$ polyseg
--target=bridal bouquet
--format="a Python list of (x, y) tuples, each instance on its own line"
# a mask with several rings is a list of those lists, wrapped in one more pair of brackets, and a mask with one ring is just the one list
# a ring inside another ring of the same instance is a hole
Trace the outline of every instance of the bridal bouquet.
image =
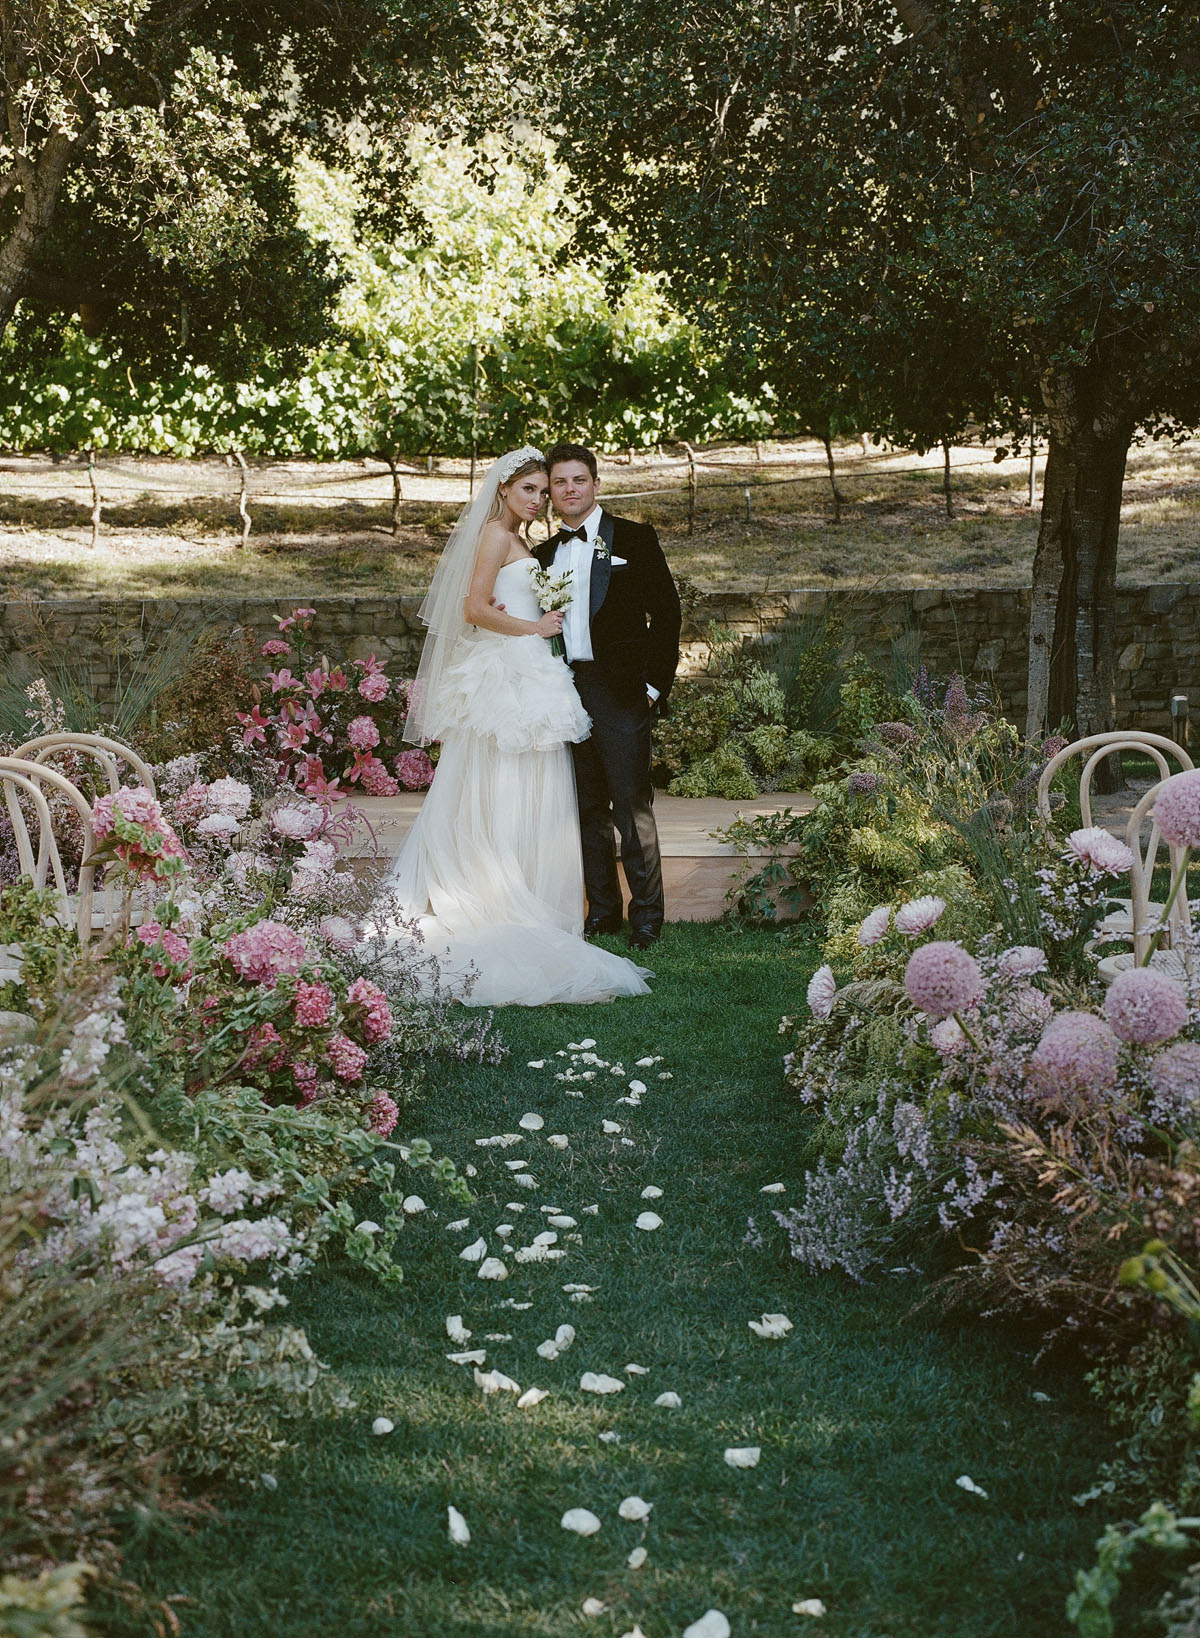
[[(537, 600), (543, 612), (554, 612), (568, 609), (573, 599), (573, 574), (569, 571), (555, 575), (545, 568), (538, 566), (531, 572), (531, 579)], [(565, 656), (565, 646), (561, 634), (550, 638), (551, 653), (556, 656)]]

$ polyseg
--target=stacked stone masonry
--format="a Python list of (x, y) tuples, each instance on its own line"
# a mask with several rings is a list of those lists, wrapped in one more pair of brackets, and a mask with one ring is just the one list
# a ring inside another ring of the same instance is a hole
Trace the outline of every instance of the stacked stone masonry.
[[(703, 671), (708, 652), (702, 633), (710, 623), (766, 642), (789, 615), (815, 626), (826, 617), (837, 620), (845, 649), (885, 655), (897, 643), (909, 648), (919, 635), (919, 658), (936, 677), (960, 671), (972, 682), (994, 686), (1007, 713), (1020, 723), (1025, 709), (1029, 592), (1015, 590), (842, 591), (821, 589), (757, 596), (708, 596), (690, 605), (684, 633), (684, 673)], [(113, 697), (121, 660), (161, 635), (176, 622), (196, 631), (248, 632), (261, 642), (277, 633), (276, 617), (289, 611), (295, 601), (218, 599), (122, 601), (98, 600), (12, 601), (0, 605), (0, 653), (19, 682), (37, 677), (49, 653), (85, 672), (89, 687), (101, 701)], [(1110, 639), (1116, 659), (1116, 719), (1119, 725), (1162, 731), (1170, 725), (1170, 695), (1181, 692), (1200, 710), (1200, 584), (1118, 588), (1115, 624)], [(361, 658), (372, 652), (397, 675), (412, 674), (420, 650), (419, 597), (323, 598), (315, 593), (314, 647), (335, 657)]]

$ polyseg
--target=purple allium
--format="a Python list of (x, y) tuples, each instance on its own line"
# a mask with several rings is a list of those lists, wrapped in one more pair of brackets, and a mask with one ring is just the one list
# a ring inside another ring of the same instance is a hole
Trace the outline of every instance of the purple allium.
[(1152, 968), (1132, 968), (1118, 974), (1109, 988), (1104, 1003), (1105, 1016), (1116, 1034), (1127, 1043), (1139, 1045), (1157, 1045), (1176, 1036), (1187, 1022), (1188, 1008), (1185, 992), (1179, 982)]
[(1030, 1059), (1030, 1076), (1047, 1097), (1057, 1099), (1066, 1092), (1084, 1098), (1111, 1088), (1117, 1079), (1118, 1041), (1109, 1025), (1095, 1014), (1077, 1011), (1059, 1013), (1046, 1028)]
[(1067, 739), (1059, 733), (1048, 737), (1043, 743), (1040, 754), (1044, 762), (1048, 763), (1061, 751), (1065, 749), (1068, 743)]
[(887, 905), (881, 905), (874, 908), (863, 921), (858, 931), (857, 940), (860, 947), (866, 948), (875, 945), (886, 935), (891, 919), (891, 908)]
[(1104, 874), (1118, 875), (1129, 871), (1133, 863), (1132, 853), (1128, 846), (1099, 825), (1075, 830), (1068, 838), (1064, 858), (1081, 862)]
[(969, 714), (969, 703), (964, 681), (961, 674), (954, 673), (947, 686), (943, 702), (943, 720), (947, 725), (960, 728), (967, 726)]
[(830, 965), (824, 964), (814, 973), (807, 987), (807, 1001), (813, 1016), (819, 1018), (827, 1018), (830, 1014), (833, 1001), (836, 995), (836, 984)]
[(864, 770), (858, 770), (850, 774), (848, 780), (848, 788), (851, 793), (857, 795), (868, 795), (873, 794), (879, 789), (881, 782), (879, 775), (875, 772)]
[(1046, 955), (1042, 949), (1032, 946), (1019, 945), (1004, 949), (997, 959), (998, 968), (1009, 977), (1027, 977), (1045, 971), (1048, 964)]
[(936, 895), (926, 895), (905, 904), (896, 911), (895, 924), (897, 931), (907, 936), (917, 936), (929, 930), (946, 910), (946, 902)]
[(917, 949), (910, 958), (905, 971), (905, 986), (910, 999), (917, 1008), (935, 1019), (945, 1018), (974, 1004), (983, 993), (983, 979), (975, 959), (959, 943), (936, 941)]
[(877, 724), (874, 731), (877, 737), (886, 744), (893, 746), (902, 746), (910, 744), (919, 737), (917, 731), (908, 723), (897, 721), (890, 721)]
[(1150, 1082), (1156, 1093), (1178, 1102), (1200, 1102), (1200, 1043), (1186, 1039), (1167, 1047), (1155, 1057), (1150, 1069)]
[(1159, 787), (1154, 804), (1154, 818), (1162, 835), (1169, 843), (1190, 848), (1200, 846), (1200, 771), (1194, 770), (1172, 776)]

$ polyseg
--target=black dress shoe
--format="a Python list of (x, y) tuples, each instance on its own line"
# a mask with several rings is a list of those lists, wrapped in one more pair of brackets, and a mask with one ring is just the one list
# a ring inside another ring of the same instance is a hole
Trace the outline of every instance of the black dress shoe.
[(629, 942), (632, 949), (639, 950), (647, 950), (656, 943), (660, 936), (660, 932), (656, 930), (633, 928), (630, 933)]
[(622, 926), (622, 918), (619, 914), (614, 916), (590, 917), (585, 920), (582, 934), (586, 938), (593, 938), (600, 935), (607, 935), (619, 933)]

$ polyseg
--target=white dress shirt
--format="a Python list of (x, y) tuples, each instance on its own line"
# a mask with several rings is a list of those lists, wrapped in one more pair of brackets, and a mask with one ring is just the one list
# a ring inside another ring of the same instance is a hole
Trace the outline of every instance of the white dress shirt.
[[(572, 575), (572, 600), (564, 614), (563, 637), (568, 663), (593, 660), (590, 627), (590, 591), (591, 571), (603, 508), (597, 503), (582, 523), (573, 527), (585, 529), (585, 539), (576, 538), (557, 546), (552, 566), (558, 574), (569, 570)], [(646, 690), (652, 700), (658, 700), (659, 691), (647, 683)], [(611, 565), (624, 567), (624, 560), (611, 556)]]

